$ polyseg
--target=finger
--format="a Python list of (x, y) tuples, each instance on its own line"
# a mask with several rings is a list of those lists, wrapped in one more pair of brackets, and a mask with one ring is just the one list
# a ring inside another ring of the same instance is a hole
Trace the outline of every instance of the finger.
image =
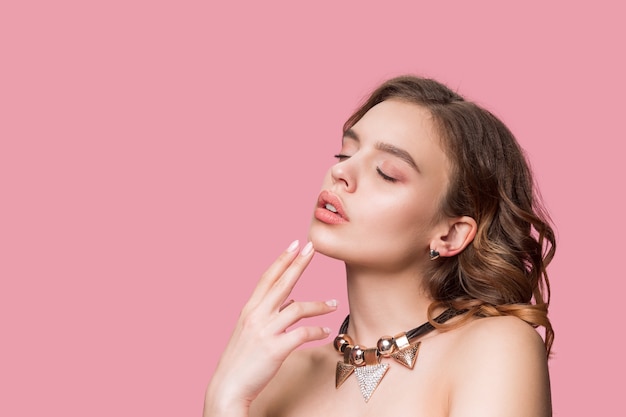
[(265, 294), (265, 301), (269, 307), (275, 311), (283, 304), (288, 297), (296, 283), (306, 268), (310, 263), (314, 254), (314, 250), (311, 242), (308, 242), (301, 252), (293, 261), (278, 280), (274, 284), (270, 291)]
[(298, 302), (293, 302), (284, 308), (271, 323), (268, 323), (268, 330), (270, 333), (277, 334), (282, 333), (302, 319), (320, 316), (333, 312), (337, 310), (337, 300), (330, 300), (325, 302), (320, 301)]
[(326, 327), (314, 326), (302, 326), (289, 331), (282, 335), (279, 343), (285, 348), (292, 351), (305, 343), (327, 338), (331, 333), (330, 329)]
[(270, 266), (262, 275), (257, 284), (249, 300), (249, 303), (255, 304), (265, 297), (265, 295), (271, 288), (276, 280), (278, 280), (296, 257), (298, 253), (299, 241), (295, 239), (289, 246)]
[(279, 312), (283, 310), (287, 307), (293, 303), (294, 303), (295, 300), (291, 299), (286, 302), (279, 308)]

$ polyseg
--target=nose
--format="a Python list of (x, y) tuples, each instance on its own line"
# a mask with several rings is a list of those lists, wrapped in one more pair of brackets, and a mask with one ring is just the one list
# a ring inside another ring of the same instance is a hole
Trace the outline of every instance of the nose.
[(354, 192), (356, 189), (356, 176), (354, 172), (354, 167), (350, 163), (350, 159), (348, 159), (337, 163), (330, 169), (331, 177), (334, 183), (341, 187), (348, 192)]

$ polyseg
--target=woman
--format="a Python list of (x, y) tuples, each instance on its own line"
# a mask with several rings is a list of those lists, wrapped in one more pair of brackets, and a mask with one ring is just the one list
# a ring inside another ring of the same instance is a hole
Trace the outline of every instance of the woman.
[[(264, 273), (245, 308), (208, 387), (205, 400), (205, 416), (361, 416), (365, 415), (440, 416), (551, 416), (550, 390), (547, 362), (554, 334), (547, 314), (549, 287), (546, 268), (555, 251), (555, 236), (533, 190), (533, 181), (523, 153), (512, 134), (496, 117), (433, 80), (404, 75), (382, 84), (344, 125), (341, 150), (325, 178), (310, 227), (309, 242), (300, 251), (295, 241)], [(301, 344), (329, 337), (329, 328), (299, 325), (299, 320), (335, 311), (336, 301), (308, 302), (289, 300), (289, 293), (316, 251), (345, 262), (350, 314), (333, 343), (299, 350)], [(534, 329), (540, 325), (544, 330), (544, 338)]]

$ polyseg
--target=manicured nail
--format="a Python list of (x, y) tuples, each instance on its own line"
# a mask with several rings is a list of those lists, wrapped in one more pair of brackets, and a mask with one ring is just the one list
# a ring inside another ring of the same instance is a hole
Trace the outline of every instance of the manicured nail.
[(331, 329), (327, 327), (324, 327), (323, 330), (325, 334), (329, 335), (331, 333)]
[(302, 256), (305, 256), (311, 253), (313, 249), (313, 246), (312, 242), (308, 242), (303, 249), (301, 253)]
[(331, 300), (329, 300), (325, 302), (325, 304), (331, 307), (336, 307), (337, 305), (337, 300), (333, 299)]
[(287, 252), (294, 252), (297, 248), (299, 245), (299, 240), (296, 240), (292, 242), (287, 249)]

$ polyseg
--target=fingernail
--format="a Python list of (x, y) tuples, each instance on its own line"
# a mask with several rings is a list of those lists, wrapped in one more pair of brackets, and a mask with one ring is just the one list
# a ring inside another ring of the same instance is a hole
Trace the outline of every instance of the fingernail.
[(287, 249), (287, 252), (294, 252), (297, 248), (299, 245), (299, 240), (296, 240), (292, 242)]
[(324, 327), (323, 330), (325, 334), (329, 335), (331, 333), (331, 329), (327, 327)]
[(303, 249), (301, 253), (302, 256), (305, 256), (311, 253), (313, 249), (313, 246), (312, 242), (308, 242)]
[(331, 300), (329, 300), (325, 302), (325, 304), (332, 307), (336, 307), (337, 305), (337, 300), (333, 299)]

